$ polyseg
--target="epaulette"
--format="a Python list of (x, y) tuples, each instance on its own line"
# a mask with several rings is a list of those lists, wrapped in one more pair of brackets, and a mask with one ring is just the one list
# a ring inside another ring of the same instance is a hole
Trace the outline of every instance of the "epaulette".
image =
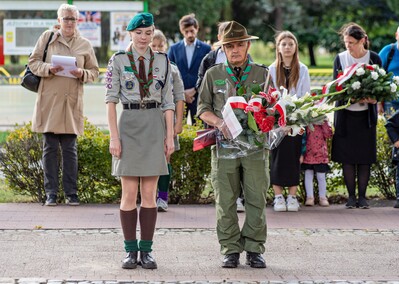
[(117, 52), (116, 51), (115, 56), (122, 54), (125, 54), (126, 52), (122, 50), (121, 50)]
[(257, 66), (260, 67), (267, 69), (269, 69), (266, 65), (257, 63), (253, 63)]

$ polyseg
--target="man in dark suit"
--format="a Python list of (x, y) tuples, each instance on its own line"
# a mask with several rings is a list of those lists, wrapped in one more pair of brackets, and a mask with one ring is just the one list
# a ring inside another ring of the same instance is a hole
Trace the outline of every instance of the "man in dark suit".
[(190, 14), (182, 17), (179, 22), (180, 31), (184, 37), (184, 39), (175, 44), (170, 47), (168, 54), (169, 59), (177, 65), (182, 76), (185, 90), (185, 98), (187, 109), (187, 114), (189, 110), (193, 124), (195, 121), (195, 116), (197, 112), (197, 100), (198, 94), (196, 88), (195, 88), (198, 77), (198, 73), (199, 67), (204, 56), (210, 52), (211, 48), (209, 45), (196, 38), (199, 29), (198, 22), (196, 19), (194, 14)]

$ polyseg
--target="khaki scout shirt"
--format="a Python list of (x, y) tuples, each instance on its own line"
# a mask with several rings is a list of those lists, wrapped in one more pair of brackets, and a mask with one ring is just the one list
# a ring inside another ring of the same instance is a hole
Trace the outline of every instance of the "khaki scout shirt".
[[(206, 73), (203, 81), (200, 87), (199, 92), (197, 114), (199, 116), (206, 111), (210, 111), (220, 118), (222, 118), (222, 109), (226, 102), (228, 97), (236, 95), (235, 84), (227, 72), (225, 63), (221, 63), (210, 68)], [(244, 86), (250, 86), (253, 84), (261, 85), (266, 81), (268, 70), (266, 66), (256, 64), (251, 61), (251, 69), (246, 80), (243, 83)]]
[[(106, 86), (106, 96), (105, 101), (106, 103), (110, 102), (117, 103), (120, 101), (124, 104), (129, 103), (139, 103), (141, 100), (140, 95), (139, 82), (132, 69), (129, 58), (125, 52), (118, 52), (113, 55), (109, 61), (105, 80)], [(172, 92), (173, 88), (172, 83), (172, 75), (171, 66), (165, 54), (158, 53), (154, 53), (153, 72), (153, 82), (149, 87), (150, 97), (145, 97), (143, 101), (153, 101), (161, 103), (161, 108), (163, 111), (168, 110), (174, 110), (175, 106)], [(146, 72), (148, 74), (150, 59), (150, 50), (149, 47), (144, 55), (144, 59)], [(132, 47), (133, 57), (138, 71), (139, 65), (139, 61), (138, 59), (140, 56), (134, 48)]]

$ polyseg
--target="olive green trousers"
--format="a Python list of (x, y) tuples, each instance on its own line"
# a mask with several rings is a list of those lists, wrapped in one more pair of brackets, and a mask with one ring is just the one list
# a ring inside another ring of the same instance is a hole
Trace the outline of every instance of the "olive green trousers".
[[(215, 195), (217, 226), (217, 235), (221, 248), (221, 252), (223, 255), (245, 251), (249, 252), (264, 253), (267, 232), (265, 211), (266, 205), (266, 193), (270, 184), (269, 169), (269, 151), (259, 152), (242, 158), (232, 159), (218, 159), (216, 155), (216, 150), (212, 148), (212, 163), (211, 180)], [(245, 202), (245, 220), (241, 231), (236, 208), (236, 201), (239, 196), (241, 187), (240, 182), (242, 182)], [(242, 167), (242, 181), (240, 181), (240, 167)]]

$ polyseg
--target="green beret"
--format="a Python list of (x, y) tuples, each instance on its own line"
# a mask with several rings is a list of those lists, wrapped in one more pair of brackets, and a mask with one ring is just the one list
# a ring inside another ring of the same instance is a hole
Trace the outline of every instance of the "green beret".
[(149, 27), (153, 25), (154, 23), (153, 16), (151, 13), (143, 12), (144, 13), (139, 13), (134, 16), (130, 21), (126, 29), (126, 31), (131, 31), (137, 29), (135, 28), (144, 27)]

